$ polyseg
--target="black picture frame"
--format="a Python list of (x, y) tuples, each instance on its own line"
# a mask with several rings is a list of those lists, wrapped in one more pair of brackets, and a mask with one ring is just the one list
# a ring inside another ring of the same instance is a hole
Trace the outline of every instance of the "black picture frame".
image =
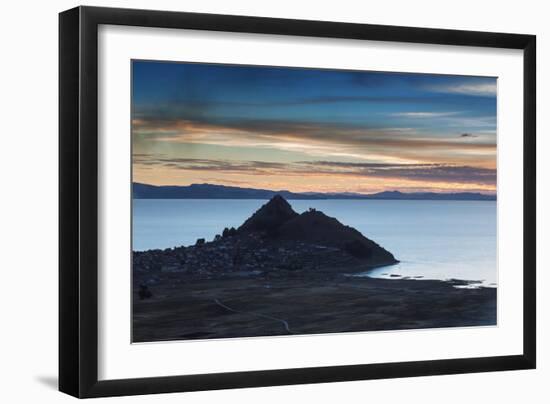
[[(536, 200), (536, 137), (536, 36), (527, 35), (360, 24), (175, 12), (87, 7), (78, 7), (59, 14), (59, 285), (59, 390), (80, 398), (283, 385), (495, 371), (535, 368), (536, 364)], [(524, 214), (523, 252), (523, 354), (507, 356), (289, 369), (98, 381), (98, 146), (98, 28), (99, 24), (202, 30), (383, 41), (518, 49), (523, 51), (524, 66), (523, 121)]]

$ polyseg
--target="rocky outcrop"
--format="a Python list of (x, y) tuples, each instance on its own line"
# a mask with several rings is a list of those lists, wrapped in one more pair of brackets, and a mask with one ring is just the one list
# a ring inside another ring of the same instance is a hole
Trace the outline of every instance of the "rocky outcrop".
[(311, 209), (301, 214), (296, 213), (283, 197), (276, 195), (249, 218), (237, 229), (226, 229), (209, 242), (199, 238), (194, 246), (171, 248), (163, 250), (153, 250), (133, 253), (134, 270), (138, 271), (183, 272), (208, 277), (225, 276), (238, 273), (283, 273), (287, 271), (306, 273), (316, 272), (333, 273), (337, 272), (346, 273), (362, 271), (370, 268), (394, 264), (398, 262), (391, 253), (353, 228), (345, 225), (319, 211)]
[(242, 233), (259, 232), (264, 232), (268, 234), (274, 234), (278, 229), (281, 226), (290, 220), (298, 216), (291, 206), (284, 198), (279, 195), (275, 195), (269, 202), (265, 204), (241, 225), (237, 230)]
[(328, 216), (321, 212), (314, 209), (307, 211), (288, 221), (278, 228), (276, 237), (289, 240), (298, 240), (302, 242), (312, 243), (329, 247), (335, 247), (345, 251), (356, 258), (368, 261), (373, 266), (390, 265), (398, 262), (392, 254), (376, 243), (364, 236), (354, 228), (344, 225), (334, 218)]
[(251, 216), (237, 231), (244, 233), (262, 233), (271, 240), (291, 240), (328, 247), (335, 247), (350, 254), (356, 258), (369, 261), (374, 266), (388, 265), (398, 262), (393, 255), (373, 241), (364, 236), (354, 228), (344, 225), (334, 218), (330, 217), (315, 209), (311, 209), (301, 214), (296, 213), (288, 202), (281, 195), (276, 195)]

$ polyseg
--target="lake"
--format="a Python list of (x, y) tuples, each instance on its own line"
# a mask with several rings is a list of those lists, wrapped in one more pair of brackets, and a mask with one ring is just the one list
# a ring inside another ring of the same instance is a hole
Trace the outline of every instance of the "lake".
[[(295, 211), (302, 212), (312, 207), (338, 219), (342, 223), (353, 227), (391, 252), (401, 263), (369, 271), (368, 276), (377, 277), (422, 277), (426, 279), (457, 279), (482, 281), (483, 285), (496, 286), (497, 276), (496, 201), (415, 201), (393, 200), (289, 200)], [(267, 200), (134, 199), (133, 204), (133, 250), (138, 251), (194, 244), (198, 238), (212, 239), (226, 227), (238, 227)]]

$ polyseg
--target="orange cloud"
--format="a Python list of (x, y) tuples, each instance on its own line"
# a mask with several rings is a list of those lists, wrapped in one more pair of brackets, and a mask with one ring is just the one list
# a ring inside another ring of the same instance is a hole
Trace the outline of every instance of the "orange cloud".
[(218, 145), (229, 147), (288, 150), (325, 158), (346, 158), (411, 163), (432, 162), (446, 164), (459, 164), (490, 168), (496, 168), (496, 143), (493, 134), (482, 133), (467, 137), (437, 137), (418, 134), (413, 130), (356, 128), (347, 126), (319, 125), (305, 123), (257, 121), (229, 123), (225, 125), (210, 124), (186, 120), (150, 120), (134, 119), (133, 124), (133, 135), (136, 142), (156, 142)]

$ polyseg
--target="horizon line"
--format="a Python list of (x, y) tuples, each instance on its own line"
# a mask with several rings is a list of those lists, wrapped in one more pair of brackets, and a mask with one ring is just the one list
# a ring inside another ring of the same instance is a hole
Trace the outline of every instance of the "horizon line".
[(371, 193), (366, 193), (347, 191), (341, 192), (333, 191), (335, 192), (311, 191), (293, 191), (286, 189), (271, 189), (265, 188), (243, 187), (232, 185), (226, 185), (203, 182), (205, 183), (193, 183), (186, 185), (158, 185), (132, 181), (132, 185), (136, 184), (154, 187), (180, 187), (180, 188), (193, 186), (194, 185), (201, 185), (218, 186), (222, 187), (252, 190), (265, 191), (277, 193), (280, 192), (285, 192), (297, 194), (310, 195), (320, 194), (323, 195), (349, 195), (370, 196), (385, 193), (398, 193), (406, 195), (421, 194), (435, 194), (439, 195), (462, 194), (474, 194), (497, 197), (497, 192), (463, 191), (438, 192), (436, 191), (422, 191), (404, 192), (397, 189), (388, 189)]

